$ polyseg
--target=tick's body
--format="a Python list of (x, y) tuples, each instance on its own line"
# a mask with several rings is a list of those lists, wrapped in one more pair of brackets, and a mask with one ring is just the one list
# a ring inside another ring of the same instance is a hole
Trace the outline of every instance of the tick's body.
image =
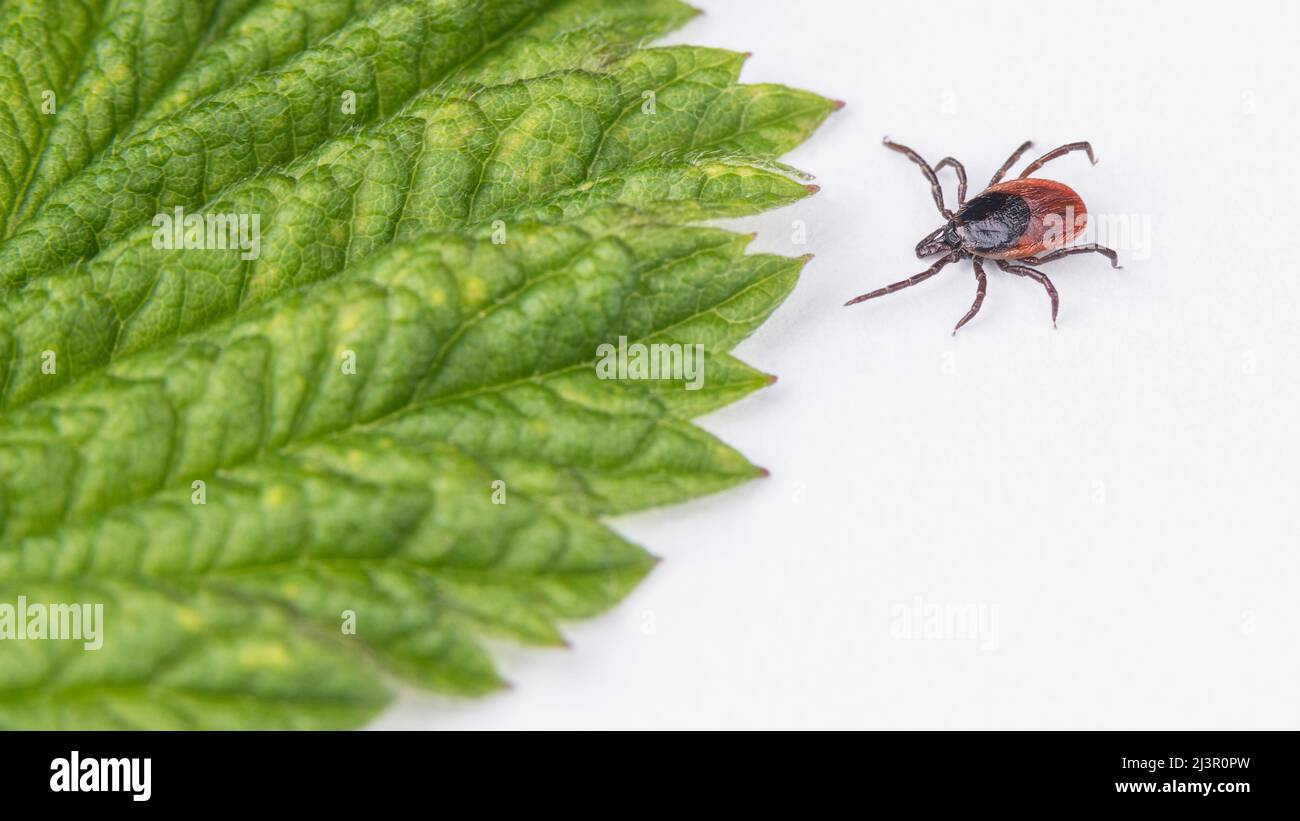
[(1023, 259), (1068, 243), (1086, 228), (1087, 212), (1081, 197), (1066, 185), (1051, 180), (1025, 179), (993, 185), (965, 205), (955, 214), (956, 230), (963, 249), (988, 259)]
[[(920, 258), (942, 253), (943, 257), (928, 270), (913, 277), (857, 297), (846, 304), (850, 305), (914, 285), (938, 273), (945, 266), (964, 257), (972, 257), (977, 279), (977, 296), (971, 309), (954, 329), (954, 333), (980, 310), (987, 283), (980, 259), (994, 260), (1003, 270), (1041, 282), (1052, 300), (1052, 317), (1054, 325), (1060, 301), (1050, 279), (1033, 268), (1007, 262), (1012, 259), (1037, 264), (1075, 253), (1096, 252), (1107, 256), (1118, 267), (1115, 251), (1094, 244), (1067, 247), (1087, 226), (1087, 210), (1079, 194), (1064, 184), (1049, 180), (1031, 178), (1027, 176), (1050, 160), (1074, 150), (1083, 150), (1096, 163), (1089, 143), (1073, 143), (1054, 150), (1029, 165), (1017, 180), (999, 182), (1005, 173), (1032, 144), (1026, 141), (995, 174), (989, 187), (967, 203), (965, 169), (949, 156), (932, 168), (915, 151), (885, 139), (884, 145), (905, 154), (921, 167), (930, 183), (936, 205), (948, 222), (919, 242), (915, 251)], [(954, 213), (945, 207), (936, 172), (947, 166), (953, 167), (958, 177), (958, 210)]]

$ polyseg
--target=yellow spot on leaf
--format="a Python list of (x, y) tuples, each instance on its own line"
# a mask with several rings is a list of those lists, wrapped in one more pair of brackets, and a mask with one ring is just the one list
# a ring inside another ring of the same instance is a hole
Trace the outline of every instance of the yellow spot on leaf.
[(190, 632), (194, 632), (200, 629), (204, 622), (202, 615), (197, 611), (191, 608), (181, 608), (177, 613), (177, 620), (181, 627)]
[(484, 300), (487, 294), (487, 287), (485, 282), (480, 277), (470, 277), (464, 282), (463, 289), (463, 293), (466, 301), (470, 304), (475, 304)]
[(119, 63), (108, 69), (106, 73), (108, 80), (112, 83), (120, 85), (124, 85), (128, 83), (132, 80), (132, 71), (125, 63)]
[(338, 325), (339, 329), (346, 332), (351, 331), (359, 327), (365, 321), (365, 311), (359, 307), (354, 305), (344, 310), (339, 319)]
[(286, 647), (280, 643), (267, 642), (250, 645), (240, 650), (237, 661), (242, 669), (273, 668), (285, 668), (290, 662), (290, 655)]
[(283, 506), (289, 498), (289, 491), (284, 485), (274, 485), (267, 488), (263, 495), (263, 501), (265, 506), (273, 508)]

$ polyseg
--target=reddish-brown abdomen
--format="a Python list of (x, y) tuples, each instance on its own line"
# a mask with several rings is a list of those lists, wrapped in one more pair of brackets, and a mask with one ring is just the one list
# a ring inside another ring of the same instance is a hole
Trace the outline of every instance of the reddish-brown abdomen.
[(982, 257), (997, 259), (1019, 259), (1054, 250), (1068, 244), (1087, 227), (1087, 210), (1076, 191), (1061, 183), (1044, 179), (1028, 178), (1009, 181), (992, 186), (966, 204), (955, 217), (966, 249)]

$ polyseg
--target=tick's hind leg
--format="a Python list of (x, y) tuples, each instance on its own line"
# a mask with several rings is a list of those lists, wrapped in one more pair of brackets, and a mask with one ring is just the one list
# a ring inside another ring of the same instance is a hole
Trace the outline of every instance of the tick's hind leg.
[(1032, 141), (1024, 141), (1012, 154), (993, 176), (989, 184), (991, 186), (996, 184), (1002, 179), (1005, 174), (1021, 157), (1033, 145)]
[(963, 318), (957, 323), (952, 332), (954, 336), (961, 327), (976, 316), (980, 309), (985, 296), (987, 281), (985, 272), (978, 257), (972, 257), (972, 261), (977, 280), (977, 293), (972, 306)]
[(1041, 283), (1047, 291), (1051, 301), (1053, 324), (1055, 328), (1059, 306), (1059, 295), (1051, 281), (1045, 274), (1032, 268), (1010, 263), (1004, 260), (998, 260), (998, 264), (1003, 270), (1013, 274), (1030, 278)]
[(1040, 157), (1025, 168), (1018, 178), (1024, 179), (1050, 161), (1076, 150), (1082, 150), (1086, 152), (1092, 164), (1097, 164), (1097, 160), (1089, 142), (1085, 141), (1063, 145), (1049, 152)]
[(967, 179), (966, 172), (963, 165), (959, 161), (952, 157), (945, 157), (934, 166), (934, 170), (936, 174), (944, 168), (949, 166), (953, 168), (958, 179), (958, 200), (957, 204), (959, 209), (965, 205), (967, 189)]
[(886, 295), (921, 282), (937, 274), (943, 267), (960, 258), (962, 251), (953, 251), (946, 255), (925, 271), (906, 279), (856, 297), (845, 303), (846, 306), (852, 305), (881, 296)]
[(1121, 268), (1118, 262), (1117, 253), (1113, 250), (1094, 243), (1055, 250), (1041, 257), (1029, 257), (1022, 259), (1025, 263), (1036, 265), (1051, 261), (1066, 256), (1083, 253), (1095, 252), (1107, 257), (1111, 262), (1113, 268)]
[(934, 200), (938, 209), (945, 219), (951, 219), (953, 215), (945, 206), (941, 187), (935, 172), (923, 158), (913, 150), (905, 146), (890, 141), (887, 136), (881, 141), (886, 147), (902, 153), (919, 166), (930, 184)]

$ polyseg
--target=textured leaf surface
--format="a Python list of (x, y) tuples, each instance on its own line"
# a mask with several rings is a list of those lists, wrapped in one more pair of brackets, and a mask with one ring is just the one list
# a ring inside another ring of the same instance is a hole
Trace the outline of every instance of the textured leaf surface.
[[(597, 518), (723, 490), (762, 472), (689, 420), (765, 386), (771, 379), (728, 354), (792, 290), (805, 260), (745, 252), (749, 237), (685, 223), (793, 204), (811, 189), (774, 161), (810, 135), (835, 105), (809, 92), (738, 82), (743, 56), (713, 49), (641, 45), (690, 18), (691, 9), (667, 0), (516, 2), (484, 0), (129, 0), (65, 4), (20, 0), (3, 7), (0, 81), (19, 106), (0, 128), (0, 602), (102, 602), (105, 634), (100, 650), (67, 640), (0, 640), (0, 727), (324, 727), (357, 725), (385, 705), (396, 681), (472, 695), (503, 683), (480, 640), (490, 632), (541, 645), (563, 644), (558, 622), (593, 615), (618, 602), (654, 565), (653, 559)], [(597, 348), (619, 341), (703, 346), (705, 382), (600, 379)], [(260, 215), (260, 252), (159, 247), (154, 217), (179, 207), (193, 213)], [(356, 634), (339, 629), (344, 613), (355, 614)]]

